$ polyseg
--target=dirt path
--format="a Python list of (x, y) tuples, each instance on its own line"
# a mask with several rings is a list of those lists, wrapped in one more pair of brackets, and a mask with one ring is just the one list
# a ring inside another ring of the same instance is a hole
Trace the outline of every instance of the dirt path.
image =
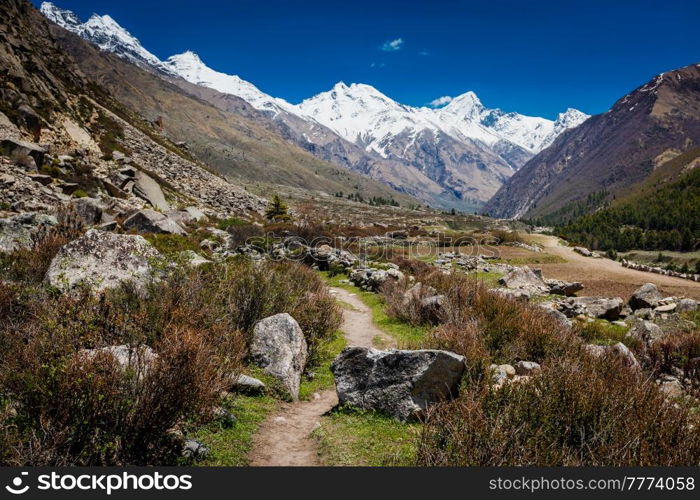
[[(282, 404), (278, 412), (270, 416), (263, 422), (254, 438), (252, 450), (249, 456), (251, 466), (320, 466), (315, 441), (309, 436), (320, 423), (321, 416), (333, 408), (338, 402), (335, 390), (326, 390), (314, 394), (313, 400)], [(338, 287), (330, 290), (338, 299), (352, 307), (352, 310), (344, 308), (342, 330), (350, 346), (372, 346), (375, 338), (380, 337), (383, 346), (394, 344), (393, 340), (373, 324), (371, 310), (354, 294)]]
[(545, 252), (559, 256), (566, 260), (566, 263), (536, 265), (542, 268), (545, 277), (574, 281), (580, 281), (584, 283), (586, 289), (578, 295), (622, 296), (625, 300), (641, 285), (648, 282), (656, 284), (664, 295), (671, 296), (684, 296), (700, 300), (700, 283), (673, 277), (644, 272), (625, 268), (618, 262), (603, 258), (595, 259), (583, 256), (573, 251), (571, 247), (562, 246), (555, 236), (535, 235), (531, 238), (544, 247)]

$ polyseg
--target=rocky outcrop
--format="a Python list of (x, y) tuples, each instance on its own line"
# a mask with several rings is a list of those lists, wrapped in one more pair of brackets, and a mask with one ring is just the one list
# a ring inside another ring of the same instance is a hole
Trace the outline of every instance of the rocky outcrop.
[(464, 358), (451, 352), (436, 350), (400, 350), (380, 351), (372, 348), (358, 347), (348, 347), (334, 361), (331, 368), (335, 378), (338, 397), (341, 404), (348, 404), (359, 408), (384, 412), (399, 420), (404, 421), (420, 417), (431, 404), (450, 399), (457, 396), (460, 381), (465, 369)]
[(283, 313), (263, 319), (255, 325), (250, 350), (252, 361), (266, 372), (281, 381), (293, 399), (298, 399), (301, 376), (305, 367), (307, 356), (307, 344), (299, 324), (289, 314)]
[(85, 285), (97, 292), (118, 287), (127, 282), (133, 283), (138, 289), (143, 290), (145, 286), (154, 276), (153, 262), (161, 256), (143, 237), (133, 235), (120, 235), (93, 229), (84, 235), (62, 247), (52, 261), (45, 278), (50, 285), (64, 291), (68, 291), (79, 285)]
[(653, 322), (640, 319), (636, 319), (628, 333), (629, 336), (638, 340), (647, 345), (651, 345), (664, 337), (665, 335), (661, 327), (654, 323)]

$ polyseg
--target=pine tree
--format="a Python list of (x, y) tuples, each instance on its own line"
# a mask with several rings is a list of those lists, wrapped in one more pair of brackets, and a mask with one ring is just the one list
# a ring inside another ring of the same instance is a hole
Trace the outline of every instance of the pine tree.
[(275, 195), (271, 203), (267, 209), (265, 214), (268, 220), (277, 221), (285, 221), (290, 219), (290, 216), (288, 214), (288, 207), (281, 199), (278, 195)]

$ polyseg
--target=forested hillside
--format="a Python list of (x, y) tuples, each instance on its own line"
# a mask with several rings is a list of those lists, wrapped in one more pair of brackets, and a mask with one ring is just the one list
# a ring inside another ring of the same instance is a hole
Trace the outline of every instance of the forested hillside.
[(632, 249), (689, 251), (698, 249), (700, 245), (700, 169), (695, 168), (677, 180), (645, 196), (640, 196), (584, 216), (573, 222), (556, 230), (558, 235), (568, 240), (594, 249), (626, 251)]

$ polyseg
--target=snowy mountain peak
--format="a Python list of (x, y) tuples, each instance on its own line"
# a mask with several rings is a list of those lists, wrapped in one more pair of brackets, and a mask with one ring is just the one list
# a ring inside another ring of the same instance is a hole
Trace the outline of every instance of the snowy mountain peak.
[(51, 2), (43, 2), (40, 8), (40, 10), (49, 20), (62, 27), (69, 30), (73, 27), (82, 25), (80, 19), (72, 11), (61, 9)]
[(41, 12), (50, 20), (62, 27), (79, 35), (95, 44), (102, 50), (112, 52), (139, 65), (155, 66), (160, 64), (160, 60), (154, 55), (145, 49), (138, 40), (122, 27), (110, 16), (93, 14), (87, 22), (81, 24), (80, 20), (77, 15), (70, 11), (61, 9), (50, 2), (43, 2), (40, 8)]

